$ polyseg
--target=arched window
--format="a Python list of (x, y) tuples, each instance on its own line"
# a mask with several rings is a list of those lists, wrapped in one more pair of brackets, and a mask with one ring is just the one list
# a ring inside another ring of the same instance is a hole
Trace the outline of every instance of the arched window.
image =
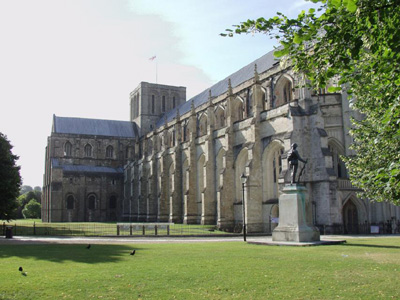
[(165, 96), (162, 96), (162, 112), (165, 112), (166, 111), (166, 107)]
[(263, 185), (262, 183), (263, 200), (278, 199), (279, 197), (279, 176), (281, 175), (283, 166), (283, 162), (282, 158), (284, 151), (283, 143), (278, 140), (274, 140), (265, 148), (262, 157), (262, 177)]
[(112, 209), (116, 209), (117, 205), (117, 200), (115, 196), (111, 196), (109, 200), (109, 208)]
[(138, 115), (138, 102), (137, 95), (135, 95), (134, 98), (134, 117), (136, 118)]
[(154, 114), (155, 112), (155, 95), (152, 95), (151, 104), (151, 113)]
[(71, 195), (70, 194), (67, 198), (66, 204), (66, 208), (69, 210), (73, 210), (74, 208), (74, 197)]
[(96, 199), (95, 195), (91, 194), (90, 196), (89, 194), (88, 201), (88, 209), (93, 210), (95, 209), (96, 203)]
[(274, 100), (272, 104), (271, 102), (271, 107), (279, 106), (289, 102), (293, 100), (292, 94), (292, 84), (291, 80), (287, 77), (286, 76), (282, 76), (278, 81), (274, 89)]
[(266, 89), (262, 87), (261, 90), (261, 97), (263, 100), (263, 108), (264, 110), (268, 109), (268, 101), (267, 103), (268, 99)]
[(278, 182), (279, 175), (282, 171), (282, 159), (283, 149), (279, 150), (277, 150), (273, 155), (273, 182), (276, 183)]
[(287, 103), (291, 101), (292, 99), (291, 83), (288, 81), (287, 81), (284, 86), (283, 90), (283, 94), (284, 102)]
[(84, 147), (85, 157), (92, 157), (92, 146), (89, 144), (88, 144)]
[(175, 108), (176, 104), (176, 99), (174, 95), (173, 100), (173, 108)]
[(128, 159), (129, 157), (129, 146), (126, 146), (125, 151), (125, 158)]
[(139, 116), (139, 103), (140, 99), (139, 101), (140, 97), (140, 94), (138, 93), (136, 97), (137, 97), (136, 100), (137, 100), (136, 104), (137, 104), (136, 111), (136, 113), (137, 111), (136, 116)]
[(244, 101), (239, 97), (237, 97), (234, 102), (234, 111), (236, 111), (236, 116), (235, 121), (240, 121), (244, 119)]
[(107, 145), (106, 152), (106, 157), (109, 158), (113, 158), (113, 148), (110, 144), (108, 147)]
[(225, 112), (223, 108), (222, 107), (218, 107), (215, 113), (216, 123), (215, 121), (216, 126), (216, 129), (219, 129), (225, 127)]
[(65, 147), (64, 151), (64, 155), (67, 156), (72, 156), (72, 145), (71, 143), (67, 141), (65, 144), (64, 149)]
[(170, 143), (171, 147), (174, 147), (175, 145), (176, 137), (175, 130), (172, 130), (171, 134), (171, 138)]
[(246, 103), (247, 117), (251, 117), (253, 114), (253, 93), (251, 89), (249, 89), (247, 90), (246, 99)]
[(202, 136), (207, 134), (207, 116), (208, 115), (204, 114), (200, 117), (199, 121), (198, 134), (198, 136)]
[(153, 150), (153, 141), (150, 139), (148, 139), (147, 142), (147, 150), (148, 154), (151, 154)]
[(187, 123), (184, 123), (182, 127), (181, 126), (182, 130), (181, 128), (182, 132), (181, 132), (182, 134), (182, 141), (185, 142), (187, 141), (188, 135), (187, 129), (188, 127)]
[(338, 178), (348, 178), (347, 170), (345, 164), (340, 157), (343, 152), (338, 149), (340, 148), (333, 143), (335, 142), (330, 142), (328, 146), (330, 151), (332, 154), (332, 165), (335, 173)]

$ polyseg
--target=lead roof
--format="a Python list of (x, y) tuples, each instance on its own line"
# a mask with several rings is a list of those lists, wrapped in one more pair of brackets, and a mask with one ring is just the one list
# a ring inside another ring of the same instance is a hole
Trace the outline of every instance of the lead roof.
[(234, 73), (205, 90), (174, 109), (167, 112), (157, 121), (156, 126), (158, 128), (165, 124), (166, 121), (169, 122), (173, 120), (176, 116), (178, 109), (180, 116), (190, 111), (191, 107), (191, 103), (193, 102), (195, 108), (200, 106), (208, 101), (209, 97), (209, 93), (211, 92), (212, 97), (217, 97), (228, 91), (228, 84), (229, 78), (231, 81), (231, 86), (235, 87), (250, 79), (254, 77), (255, 71), (255, 65), (257, 65), (257, 71), (259, 74), (264, 72), (273, 67), (273, 65), (279, 61), (279, 59), (275, 58), (273, 54), (275, 50), (273, 50)]
[(76, 118), (70, 117), (61, 117), (53, 115), (53, 133), (77, 134), (88, 135), (105, 136), (125, 138), (135, 138), (133, 123), (128, 121), (105, 120), (99, 119)]

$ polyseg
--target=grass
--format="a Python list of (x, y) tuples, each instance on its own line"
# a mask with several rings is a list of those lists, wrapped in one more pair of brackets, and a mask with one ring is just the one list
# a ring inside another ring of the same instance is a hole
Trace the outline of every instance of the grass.
[[(0, 250), (1, 269), (0, 276), (0, 299), (400, 299), (400, 238), (368, 238), (348, 239), (348, 243), (343, 245), (310, 247), (286, 247), (253, 245), (240, 242), (216, 242), (185, 244), (93, 245), (88, 251), (84, 245), (61, 245), (57, 244), (27, 245), (1, 245)], [(27, 276), (22, 276), (18, 269), (21, 265), (27, 272)], [(136, 256), (130, 256), (129, 252), (136, 248)]]

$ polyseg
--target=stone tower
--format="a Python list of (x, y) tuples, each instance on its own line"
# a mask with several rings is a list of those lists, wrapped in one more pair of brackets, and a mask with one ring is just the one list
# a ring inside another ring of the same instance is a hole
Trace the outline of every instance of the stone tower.
[(130, 94), (130, 121), (137, 124), (140, 136), (144, 135), (154, 130), (157, 122), (164, 113), (170, 112), (186, 101), (186, 87), (181, 87), (149, 83), (147, 82), (141, 82)]

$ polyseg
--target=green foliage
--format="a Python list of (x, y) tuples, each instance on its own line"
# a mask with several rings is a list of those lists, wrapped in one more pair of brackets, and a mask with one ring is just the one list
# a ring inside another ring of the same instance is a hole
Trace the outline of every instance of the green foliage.
[(32, 219), (41, 217), (41, 204), (34, 199), (31, 199), (28, 204), (27, 203), (22, 211), (24, 218), (32, 218)]
[(15, 218), (15, 210), (17, 207), (17, 203), (16, 199), (19, 194), (19, 190), (21, 183), (21, 179), (19, 171), (20, 167), (16, 165), (18, 157), (11, 152), (12, 147), (6, 136), (0, 133), (0, 219), (9, 220)]
[(235, 26), (235, 30), (228, 30), (224, 36), (253, 32), (261, 32), (279, 40), (281, 46), (274, 54), (279, 57), (287, 56), (291, 59), (294, 69), (305, 74), (314, 89), (325, 87), (329, 82), (336, 81), (337, 86), (329, 88), (330, 92), (346, 91), (353, 98), (352, 107), (362, 113), (363, 120), (354, 120), (354, 128), (351, 132), (354, 139), (353, 148), (358, 155), (345, 159), (353, 183), (364, 190), (364, 196), (379, 201), (389, 201), (400, 205), (400, 45), (400, 7), (397, 0), (312, 0), (321, 6), (316, 10), (311, 8), (308, 12), (303, 11), (294, 19), (290, 19), (278, 12), (276, 17), (267, 20), (263, 18), (247, 21)]
[(41, 195), (42, 195), (41, 191), (30, 189), (31, 190), (25, 193), (26, 194), (21, 194), (17, 199), (17, 203), (18, 205), (16, 214), (16, 218), (24, 218), (23, 214), (22, 212), (25, 207), (31, 200), (35, 200), (39, 203), (41, 203)]
[[(0, 249), (1, 265), (0, 280), (1, 284), (0, 299), (164, 299), (338, 299), (397, 299), (400, 264), (399, 250), (400, 238), (395, 238), (355, 239), (347, 239), (348, 244), (316, 247), (280, 247), (253, 245), (240, 242), (229, 242), (141, 244), (137, 241), (124, 245), (103, 245), (93, 244), (90, 250), (86, 250), (86, 244), (76, 245), (69, 244), (15, 245), (2, 245)], [(22, 266), (28, 276), (23, 276), (17, 269)], [(128, 255), (132, 249), (136, 249), (135, 256)]]
[(31, 186), (27, 185), (22, 185), (20, 189), (20, 195), (22, 195), (31, 191), (33, 191), (33, 188)]

